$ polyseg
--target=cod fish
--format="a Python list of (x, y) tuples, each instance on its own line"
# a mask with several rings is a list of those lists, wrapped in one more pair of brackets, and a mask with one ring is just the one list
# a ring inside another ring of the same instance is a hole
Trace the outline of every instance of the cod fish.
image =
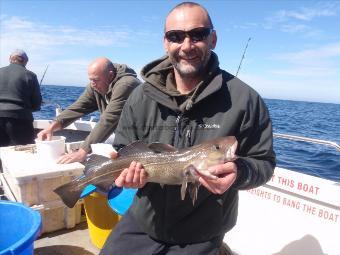
[(83, 190), (87, 185), (92, 184), (102, 190), (107, 192), (112, 188), (114, 181), (124, 169), (129, 167), (132, 161), (140, 162), (143, 166), (147, 174), (147, 182), (172, 185), (181, 185), (181, 199), (184, 200), (187, 189), (194, 204), (197, 197), (197, 193), (200, 184), (198, 180), (200, 175), (206, 176), (212, 179), (217, 179), (217, 176), (212, 175), (207, 171), (208, 167), (225, 162), (236, 160), (235, 152), (237, 147), (237, 139), (233, 136), (227, 136), (208, 141), (194, 146), (182, 149), (177, 149), (170, 145), (159, 143), (146, 144), (145, 142), (139, 141), (134, 142), (124, 147), (118, 151), (118, 158), (112, 159), (94, 154), (90, 155), (85, 165), (84, 175), (65, 184), (59, 187), (54, 190), (61, 198), (65, 205), (71, 208), (76, 204)]

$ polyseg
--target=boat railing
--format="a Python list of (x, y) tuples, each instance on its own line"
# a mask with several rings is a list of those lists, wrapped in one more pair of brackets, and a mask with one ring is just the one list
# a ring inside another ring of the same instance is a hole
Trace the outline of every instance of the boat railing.
[(340, 144), (339, 146), (336, 142), (330, 141), (317, 139), (304, 137), (300, 136), (285, 134), (278, 133), (274, 133), (273, 136), (277, 138), (281, 138), (286, 139), (297, 141), (301, 141), (313, 143), (320, 144), (332, 147), (336, 149), (338, 151), (340, 151)]

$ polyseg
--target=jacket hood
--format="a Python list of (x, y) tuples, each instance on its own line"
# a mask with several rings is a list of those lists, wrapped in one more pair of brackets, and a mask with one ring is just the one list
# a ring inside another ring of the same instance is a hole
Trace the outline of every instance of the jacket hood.
[(137, 75), (133, 69), (124, 64), (113, 64), (116, 70), (116, 75), (115, 77), (109, 86), (108, 90), (106, 94), (109, 95), (111, 95), (112, 91), (114, 86), (118, 80), (123, 79), (127, 77), (137, 77)]
[(191, 109), (194, 103), (196, 103), (221, 88), (222, 84), (222, 72), (219, 67), (219, 63), (217, 55), (212, 51), (210, 59), (205, 70), (206, 74), (202, 80), (191, 93), (187, 94), (188, 98), (182, 105), (182, 107), (175, 106), (173, 102), (173, 97), (178, 97), (183, 96), (180, 92), (176, 90), (174, 75), (174, 69), (167, 55), (160, 58), (148, 64), (142, 69), (141, 74), (142, 77), (147, 83), (144, 90), (146, 94), (151, 94), (155, 100), (175, 110), (185, 111)]

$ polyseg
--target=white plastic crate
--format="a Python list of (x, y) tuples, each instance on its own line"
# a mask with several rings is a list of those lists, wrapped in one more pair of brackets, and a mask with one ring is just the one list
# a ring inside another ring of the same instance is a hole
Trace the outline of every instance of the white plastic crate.
[(57, 194), (52, 191), (61, 185), (62, 185), (83, 174), (84, 166), (77, 162), (69, 164), (59, 164), (41, 159), (38, 155), (31, 150), (29, 151), (19, 151), (15, 150), (15, 147), (6, 147), (1, 149), (1, 154), (0, 152), (3, 168), (3, 176), (12, 195), (16, 201), (21, 202), (29, 206), (43, 204), (60, 199)]
[(35, 205), (31, 207), (33, 209), (37, 211), (41, 214), (42, 218), (42, 230), (41, 234), (56, 231), (56, 230), (73, 228), (77, 224), (84, 220), (81, 214), (82, 210), (83, 202), (80, 200), (73, 208), (69, 208), (63, 204), (63, 202), (59, 200), (49, 202), (39, 205)]

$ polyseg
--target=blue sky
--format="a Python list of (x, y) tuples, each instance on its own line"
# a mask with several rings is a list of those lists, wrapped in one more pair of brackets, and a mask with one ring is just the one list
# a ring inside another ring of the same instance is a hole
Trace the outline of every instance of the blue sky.
[[(265, 98), (283, 99), (322, 102), (340, 103), (340, 1), (314, 1), (310, 0), (300, 1), (287, 0), (265, 1), (208, 1), (197, 1), (208, 9), (219, 37), (215, 51), (219, 55), (220, 67), (235, 75), (247, 41), (251, 37), (249, 45), (238, 76), (255, 89)], [(36, 1), (0, 0), (0, 67), (7, 65), (10, 52), (18, 47), (24, 49), (29, 56), (30, 61), (27, 67), (36, 73), (40, 79), (47, 65), (50, 65), (42, 84), (85, 86), (88, 82), (86, 69), (90, 61), (99, 56), (105, 56), (117, 63), (126, 63), (139, 73), (145, 64), (163, 55), (163, 34), (164, 20), (169, 10), (181, 1), (155, 1), (63, 0), (45, 0)]]

